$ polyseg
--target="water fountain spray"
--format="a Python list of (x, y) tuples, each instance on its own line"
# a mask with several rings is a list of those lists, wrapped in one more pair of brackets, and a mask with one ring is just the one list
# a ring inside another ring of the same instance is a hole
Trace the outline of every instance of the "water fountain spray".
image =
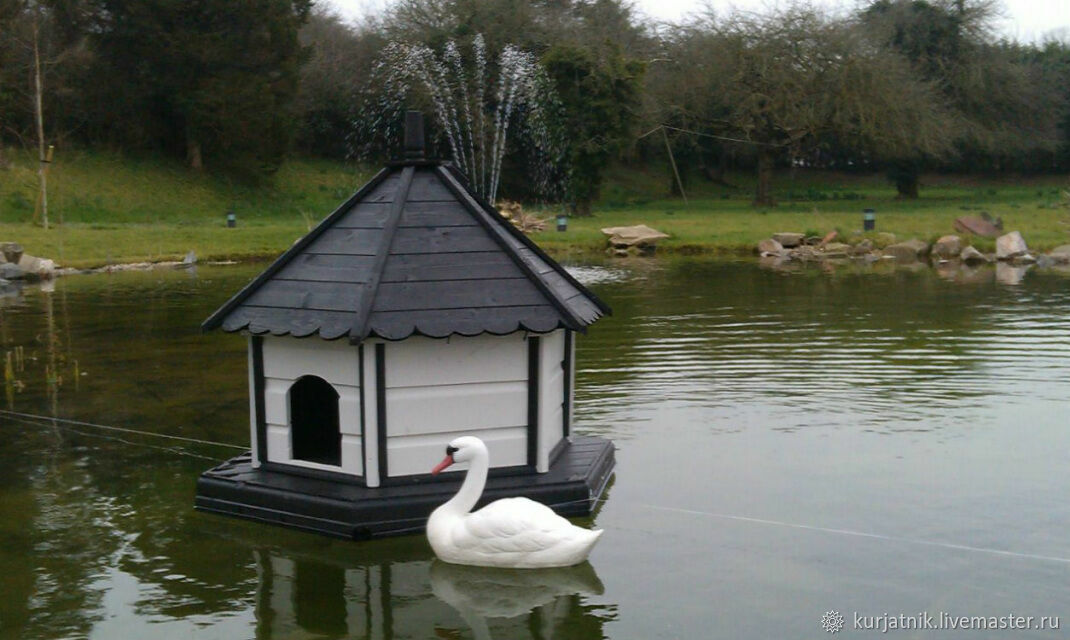
[(372, 104), (375, 114), (364, 113), (362, 125), (376, 127), (399, 120), (411, 91), (420, 90), (430, 99), (435, 117), (449, 146), (453, 162), (468, 178), (473, 190), (490, 202), (495, 201), (500, 184), (502, 162), (506, 152), (510, 125), (515, 119), (529, 142), (529, 152), (536, 166), (534, 187), (539, 192), (550, 197), (557, 187), (551, 178), (565, 157), (563, 138), (551, 124), (560, 106), (547, 76), (533, 55), (511, 45), (504, 46), (497, 63), (498, 77), (493, 89), (489, 91), (488, 63), (485, 43), (481, 33), (473, 39), (471, 63), (467, 65), (455, 41), (448, 42), (440, 55), (424, 44), (392, 43), (386, 47), (372, 74), (380, 82), (370, 84), (385, 89)]

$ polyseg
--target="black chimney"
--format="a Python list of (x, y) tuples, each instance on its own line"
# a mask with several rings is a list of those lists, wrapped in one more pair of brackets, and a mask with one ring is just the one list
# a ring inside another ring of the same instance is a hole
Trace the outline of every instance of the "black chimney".
[(406, 112), (404, 138), (404, 157), (408, 160), (423, 160), (425, 156), (424, 126), (422, 114), (420, 111), (410, 110)]

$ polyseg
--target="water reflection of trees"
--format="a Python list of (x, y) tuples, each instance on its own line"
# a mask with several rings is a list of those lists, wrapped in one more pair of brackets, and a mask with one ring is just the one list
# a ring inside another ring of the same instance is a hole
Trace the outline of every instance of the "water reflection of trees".
[[(254, 615), (257, 638), (389, 638), (470, 637), (471, 629), (485, 629), (495, 638), (602, 637), (602, 626), (614, 616), (612, 607), (585, 604), (584, 597), (602, 592), (600, 584), (589, 565), (575, 573), (466, 573), (464, 568), (435, 567), (425, 538), (417, 536), (360, 543), (329, 539), (265, 525), (193, 512), (193, 485), (203, 461), (132, 447), (117, 447), (70, 432), (57, 441), (50, 431), (26, 431), (22, 441), (0, 452), (0, 486), (5, 491), (0, 513), (4, 546), (0, 553), (5, 569), (0, 615), (5, 631), (20, 637), (86, 637), (104, 622), (119, 628), (137, 628), (151, 621), (189, 624), (210, 625), (240, 613)], [(458, 593), (508, 604), (504, 611), (476, 611), (492, 618), (483, 622), (455, 599), (445, 601), (438, 596)]]
[(863, 403), (887, 416), (888, 409), (908, 408), (915, 402), (952, 404), (993, 390), (967, 381), (971, 375), (990, 366), (1001, 334), (1007, 334), (1007, 309), (1021, 317), (1050, 312), (1048, 293), (1053, 287), (1065, 289), (1065, 278), (1032, 274), (1021, 288), (996, 285), (991, 273), (985, 282), (949, 282), (930, 269), (873, 268), (807, 269), (786, 273), (760, 268), (755, 264), (696, 259), (664, 259), (628, 278), (594, 284), (592, 288), (613, 306), (615, 314), (604, 319), (577, 343), (577, 422), (622, 424), (639, 414), (622, 415), (612, 409), (619, 398), (631, 406), (676, 401), (692, 404), (742, 403), (765, 397), (774, 402), (820, 400), (827, 407)]

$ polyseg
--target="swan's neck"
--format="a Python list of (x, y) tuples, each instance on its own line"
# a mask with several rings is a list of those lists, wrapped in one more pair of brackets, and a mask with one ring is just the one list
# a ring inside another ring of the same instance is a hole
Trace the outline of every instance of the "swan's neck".
[(443, 506), (447, 509), (458, 514), (464, 514), (470, 512), (475, 506), (482, 494), (485, 486), (489, 467), (489, 457), (486, 451), (477, 451), (470, 463), (464, 481), (460, 489), (454, 497)]

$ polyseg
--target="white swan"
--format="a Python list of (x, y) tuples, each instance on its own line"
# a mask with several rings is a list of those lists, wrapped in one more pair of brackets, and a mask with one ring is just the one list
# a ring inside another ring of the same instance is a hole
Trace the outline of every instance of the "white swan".
[(562, 567), (578, 564), (585, 560), (604, 531), (585, 529), (575, 526), (543, 504), (521, 497), (500, 499), (471, 514), (483, 491), (489, 467), (489, 456), (486, 446), (478, 437), (464, 436), (451, 441), (446, 450), (446, 458), (430, 472), (435, 475), (456, 462), (469, 462), (470, 466), (462, 486), (455, 496), (432, 513), (427, 523), (427, 537), (434, 552), (443, 561), (455, 564), (495, 567), (528, 568)]

